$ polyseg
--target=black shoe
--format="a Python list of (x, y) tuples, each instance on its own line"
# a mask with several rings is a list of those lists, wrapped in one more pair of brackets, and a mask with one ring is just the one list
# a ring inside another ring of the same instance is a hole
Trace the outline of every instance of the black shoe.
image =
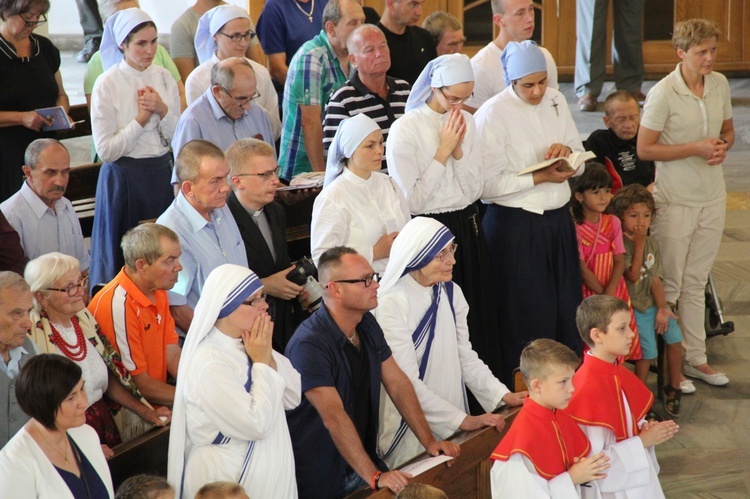
[(665, 385), (663, 389), (665, 397), (663, 400), (664, 409), (670, 416), (674, 417), (678, 417), (680, 412), (680, 406), (682, 391), (673, 387), (670, 385)]
[(92, 38), (87, 40), (82, 50), (78, 53), (76, 58), (79, 63), (87, 63), (95, 53), (99, 50), (100, 42), (100, 38)]

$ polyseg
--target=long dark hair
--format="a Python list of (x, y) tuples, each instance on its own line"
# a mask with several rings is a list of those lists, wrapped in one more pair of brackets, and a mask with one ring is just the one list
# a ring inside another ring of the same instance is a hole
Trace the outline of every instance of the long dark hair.
[(571, 203), (570, 201), (571, 212), (576, 223), (580, 225), (584, 222), (583, 204), (576, 199), (576, 192), (581, 194), (587, 190), (594, 190), (607, 187), (611, 188), (613, 184), (612, 178), (608, 172), (605, 166), (600, 163), (591, 161), (586, 163), (584, 173), (580, 176), (574, 179), (571, 189)]

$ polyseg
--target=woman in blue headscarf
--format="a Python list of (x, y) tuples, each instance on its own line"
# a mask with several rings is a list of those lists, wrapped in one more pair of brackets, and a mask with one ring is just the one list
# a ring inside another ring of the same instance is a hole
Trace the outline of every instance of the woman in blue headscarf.
[(274, 499), (295, 499), (297, 494), (292, 448), (284, 411), (295, 408), (301, 400), (301, 383), (299, 374), (284, 356), (272, 350), (273, 324), (269, 317), (260, 279), (247, 268), (227, 263), (213, 270), (206, 281), (182, 352), (174, 405), (169, 448), (168, 479), (176, 487), (176, 498), (192, 498), (204, 484), (217, 481), (238, 482), (250, 497)]
[(496, 319), (492, 309), (491, 285), (486, 275), (487, 249), (476, 203), (482, 191), (482, 174), (481, 153), (473, 116), (462, 109), (464, 102), (473, 95), (474, 75), (469, 58), (461, 54), (439, 56), (428, 64), (415, 82), (407, 102), (406, 114), (391, 125), (386, 151), (389, 173), (401, 188), (408, 202), (411, 214), (431, 217), (441, 222), (455, 235), (458, 246), (452, 279), (463, 288), (471, 310), (468, 321), (472, 342), (484, 361), (500, 354), (484, 348), (484, 336), (497, 334)]
[[(468, 431), (490, 426), (503, 430), (504, 417), (490, 413), (504, 404), (516, 406), (522, 403), (526, 393), (511, 393), (479, 358), (469, 340), (467, 317), (469, 308), (461, 288), (451, 281), (455, 259), (456, 245), (453, 235), (442, 223), (427, 217), (415, 217), (403, 228), (393, 247), (388, 265), (380, 285), (378, 296), (379, 307), (374, 312), (397, 363), (412, 383), (432, 433), (439, 439), (447, 438), (460, 429)], [(378, 450), (389, 468), (394, 469), (424, 450), (386, 394), (382, 391), (381, 398), (378, 437)], [(466, 387), (470, 389), (486, 413), (476, 416), (469, 415)]]
[(97, 184), (94, 226), (92, 232), (91, 261), (89, 277), (93, 284), (109, 282), (124, 265), (120, 242), (126, 231), (143, 221), (156, 218), (169, 206), (174, 197), (170, 183), (172, 164), (170, 145), (180, 113), (180, 97), (176, 82), (168, 70), (152, 64), (157, 48), (157, 29), (147, 13), (136, 7), (117, 12), (107, 20), (100, 48), (102, 62), (105, 72), (95, 83), (91, 104), (92, 131), (95, 147), (103, 162)]
[(493, 349), (500, 353), (490, 366), (507, 382), (511, 379), (513, 369), (518, 367), (522, 349), (532, 340), (543, 337), (557, 340), (577, 352), (581, 352), (581, 340), (575, 324), (575, 312), (582, 299), (578, 251), (575, 228), (568, 207), (571, 194), (566, 180), (574, 174), (558, 170), (559, 162), (538, 171), (519, 175), (522, 170), (549, 159), (583, 151), (582, 143), (563, 95), (548, 86), (546, 60), (538, 46), (532, 40), (519, 43), (509, 42), (501, 56), (507, 88), (484, 104), (474, 115), (481, 140), (485, 182), (482, 199), (489, 204), (483, 223), (489, 248), (493, 256), (489, 270), (497, 295), (496, 311), (502, 335), (495, 336)]
[(311, 245), (312, 257), (316, 264), (319, 258), (326, 250), (336, 246), (347, 246), (353, 248), (368, 260), (376, 272), (381, 273), (385, 270), (391, 246), (400, 229), (410, 220), (409, 210), (401, 192), (391, 178), (379, 172), (383, 154), (383, 141), (381, 129), (375, 121), (362, 113), (341, 122), (329, 149), (324, 187), (314, 202), (311, 229)]

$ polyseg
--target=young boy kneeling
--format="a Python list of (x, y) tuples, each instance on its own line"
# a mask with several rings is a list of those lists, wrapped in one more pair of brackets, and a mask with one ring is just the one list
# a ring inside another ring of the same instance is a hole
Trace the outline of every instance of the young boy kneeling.
[(591, 447), (586, 437), (573, 419), (563, 411), (568, 404), (574, 391), (572, 379), (580, 360), (570, 348), (550, 339), (538, 339), (529, 344), (522, 352), (520, 360), (520, 369), (529, 391), (529, 396), (510, 428), (490, 457), (495, 461), (491, 470), (491, 486), (493, 499), (509, 497), (538, 498), (581, 498), (581, 485), (605, 477), (604, 471), (609, 467), (608, 458), (601, 454), (588, 457)]
[(581, 336), (591, 349), (584, 356), (583, 364), (572, 379), (576, 389), (568, 407), (569, 414), (578, 422), (590, 441), (593, 452), (602, 452), (610, 458), (610, 467), (605, 478), (597, 482), (602, 498), (636, 497), (640, 499), (664, 498), (658, 477), (659, 468), (653, 446), (672, 438), (679, 428), (673, 421), (647, 422), (644, 418), (650, 409), (655, 397), (642, 382), (624, 366), (617, 364), (617, 358), (627, 354), (636, 334), (630, 329), (630, 309), (624, 301), (607, 295), (594, 295), (585, 299), (579, 307), (576, 316), (577, 325)]

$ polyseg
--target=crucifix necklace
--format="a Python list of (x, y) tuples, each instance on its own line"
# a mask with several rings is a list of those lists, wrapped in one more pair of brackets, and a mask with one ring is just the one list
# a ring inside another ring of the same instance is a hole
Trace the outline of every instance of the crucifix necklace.
[(296, 6), (308, 19), (311, 24), (313, 21), (313, 17), (315, 2), (315, 0), (312, 0), (311, 4), (311, 8), (309, 13), (304, 10), (301, 6), (297, 0), (293, 0), (293, 2)]
[(553, 100), (552, 106), (553, 106), (557, 115), (558, 117), (559, 115), (558, 106), (559, 104), (555, 101)]

